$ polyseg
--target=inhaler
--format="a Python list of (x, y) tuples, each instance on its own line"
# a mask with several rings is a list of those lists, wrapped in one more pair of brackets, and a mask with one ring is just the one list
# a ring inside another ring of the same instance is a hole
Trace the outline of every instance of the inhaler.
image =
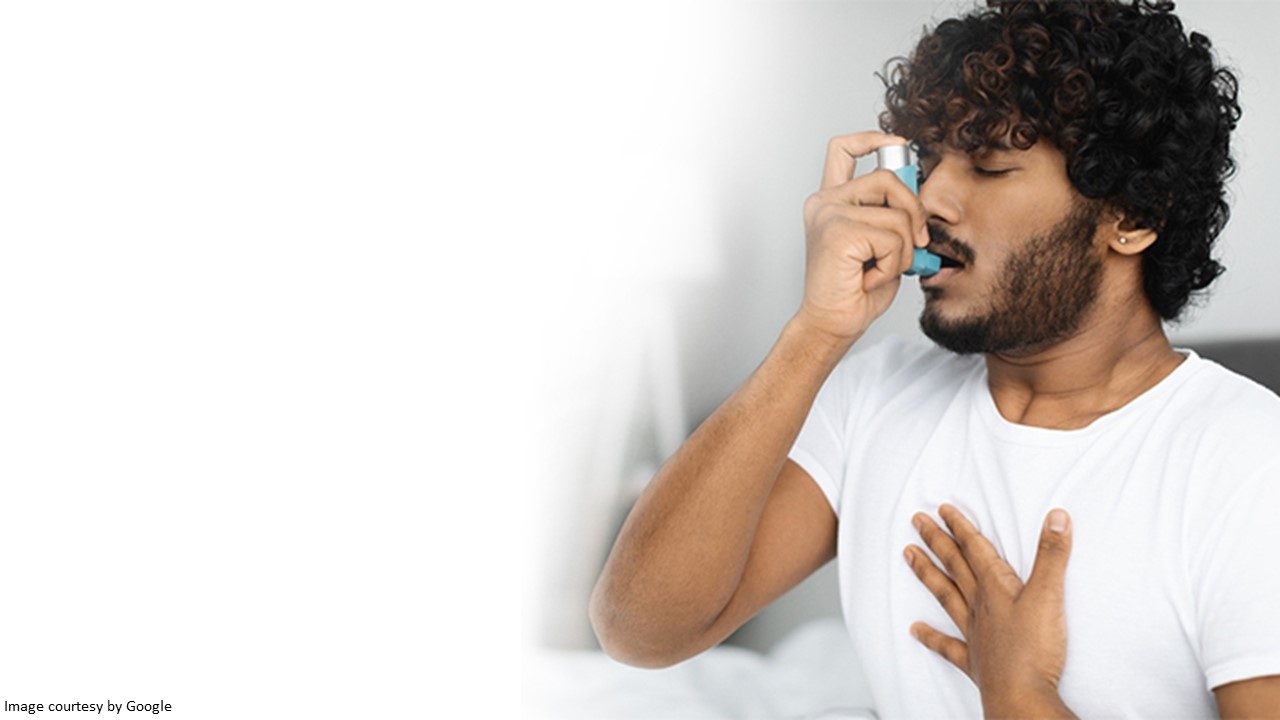
[[(912, 192), (918, 194), (917, 166), (911, 161), (911, 154), (907, 145), (889, 145), (876, 149), (877, 167), (892, 170)], [(904, 274), (909, 275), (917, 275), (928, 278), (941, 270), (941, 260), (939, 256), (921, 248), (915, 248), (912, 265)]]

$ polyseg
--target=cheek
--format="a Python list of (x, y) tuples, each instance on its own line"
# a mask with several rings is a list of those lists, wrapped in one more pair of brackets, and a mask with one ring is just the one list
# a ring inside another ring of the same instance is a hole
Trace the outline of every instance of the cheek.
[[(1056, 214), (1051, 211), (1038, 206), (1034, 213), (1022, 213), (1008, 212), (985, 218), (986, 222), (974, 224), (970, 236), (966, 238), (971, 244), (975, 253), (975, 274), (991, 281), (999, 280), (1007, 271), (1010, 260), (1026, 249), (1029, 243), (1054, 230), (1067, 214)], [(1021, 206), (1011, 201), (1005, 207), (1017, 208)]]
[(1042, 235), (1070, 216), (1074, 207), (1072, 199), (1048, 188), (1040, 192), (1031, 191), (1032, 183), (1026, 183), (1003, 190), (995, 190), (981, 194), (967, 209), (967, 223), (971, 229), (973, 242), (996, 251), (1012, 251), (1029, 239)]
[(991, 289), (999, 285), (1007, 270), (1011, 254), (1005, 246), (975, 247), (975, 261), (970, 268), (973, 278), (984, 287)]

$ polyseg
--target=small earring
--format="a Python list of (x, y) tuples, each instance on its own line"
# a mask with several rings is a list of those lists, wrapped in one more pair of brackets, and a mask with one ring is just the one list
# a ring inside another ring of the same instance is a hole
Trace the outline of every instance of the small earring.
[(1119, 243), (1123, 245), (1123, 244), (1127, 244), (1128, 240), (1126, 237), (1120, 237), (1119, 239)]

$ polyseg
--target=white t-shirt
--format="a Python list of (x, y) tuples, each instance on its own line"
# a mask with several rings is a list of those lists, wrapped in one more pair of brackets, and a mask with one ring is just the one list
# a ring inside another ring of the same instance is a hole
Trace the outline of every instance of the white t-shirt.
[(969, 677), (911, 637), (908, 627), (920, 620), (956, 638), (963, 635), (904, 561), (901, 551), (910, 543), (925, 547), (910, 524), (911, 515), (951, 503), (967, 515), (1025, 581), (1031, 572), (1044, 517), (1053, 507), (1064, 507), (1073, 517), (1073, 548), (1066, 574), (1067, 661), (1059, 690), (1066, 704), (1081, 717), (1216, 718), (1212, 688), (1229, 682), (1280, 673), (1280, 398), (1261, 386), (1191, 352), (1173, 373), (1136, 400), (1076, 431), (1049, 430), (1010, 423), (1000, 415), (989, 392), (983, 357), (959, 357), (932, 346), (890, 341), (844, 360), (825, 383), (790, 456), (815, 479), (839, 516), (837, 563), (844, 616), (882, 719), (982, 717), (979, 693)]

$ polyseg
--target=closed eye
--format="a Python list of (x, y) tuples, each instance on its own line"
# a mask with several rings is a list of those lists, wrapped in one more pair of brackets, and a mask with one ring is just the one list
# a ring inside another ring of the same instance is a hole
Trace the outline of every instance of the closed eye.
[(1006, 175), (1012, 171), (1012, 168), (1006, 169), (990, 169), (974, 166), (974, 173), (982, 177), (997, 177)]

